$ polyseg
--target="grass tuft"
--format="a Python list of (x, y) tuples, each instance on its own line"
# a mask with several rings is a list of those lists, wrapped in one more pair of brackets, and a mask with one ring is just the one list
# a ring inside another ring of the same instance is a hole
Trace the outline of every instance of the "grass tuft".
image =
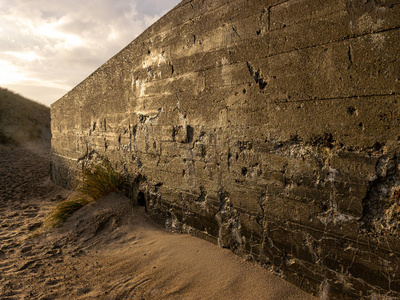
[(118, 173), (114, 170), (111, 164), (108, 160), (103, 160), (102, 164), (94, 166), (93, 169), (85, 169), (82, 174), (83, 178), (83, 182), (78, 186), (77, 191), (86, 196), (93, 199), (98, 199), (114, 191), (118, 191), (120, 183), (120, 177)]
[(59, 204), (56, 208), (54, 212), (50, 214), (48, 221), (52, 227), (56, 227), (60, 226), (76, 211), (88, 204), (102, 197), (107, 195), (111, 192), (115, 192), (119, 191), (121, 183), (121, 177), (114, 169), (108, 160), (104, 160), (102, 163), (91, 168), (87, 168), (83, 170), (82, 175), (83, 180), (78, 186), (75, 191), (66, 201)]
[(59, 204), (56, 209), (51, 215), (49, 219), (50, 223), (53, 227), (56, 227), (62, 225), (68, 218), (71, 215), (76, 211), (91, 202), (87, 200), (89, 199), (83, 198), (79, 198), (75, 199), (70, 199), (66, 201)]

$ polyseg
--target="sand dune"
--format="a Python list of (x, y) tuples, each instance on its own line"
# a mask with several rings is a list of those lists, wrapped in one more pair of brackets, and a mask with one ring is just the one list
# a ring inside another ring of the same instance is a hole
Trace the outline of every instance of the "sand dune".
[(0, 299), (220, 299), (312, 299), (312, 297), (265, 270), (246, 261), (227, 250), (192, 236), (170, 233), (152, 222), (140, 207), (133, 208), (126, 197), (116, 194), (111, 194), (74, 214), (66, 224), (62, 227), (37, 236), (32, 236), (52, 208), (68, 196), (69, 192), (53, 184), (49, 179), (47, 158), (43, 155), (43, 151), (37, 151), (41, 156), (20, 148), (13, 151), (4, 148), (0, 152)]
[(0, 148), (1, 144), (22, 145), (26, 144), (28, 142), (37, 142), (42, 141), (48, 143), (49, 145), (51, 137), (50, 128), (50, 108), (36, 102), (23, 97), (9, 90), (0, 87)]

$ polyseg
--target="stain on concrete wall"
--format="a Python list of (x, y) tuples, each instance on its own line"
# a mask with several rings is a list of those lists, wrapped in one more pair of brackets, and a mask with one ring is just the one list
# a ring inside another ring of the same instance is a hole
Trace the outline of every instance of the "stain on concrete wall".
[(400, 245), (399, 241), (400, 187), (400, 63), (398, 58), (400, 46), (400, 3), (396, 1), (337, 0), (333, 1), (298, 0), (220, 0), (216, 1), (184, 0), (130, 44), (52, 106), (52, 179), (65, 186), (73, 185), (82, 166), (107, 156), (132, 182), (131, 196), (135, 201), (146, 202), (148, 214), (171, 230), (189, 233), (214, 242), (260, 264), (310, 292), (331, 299), (389, 296), (400, 297)]

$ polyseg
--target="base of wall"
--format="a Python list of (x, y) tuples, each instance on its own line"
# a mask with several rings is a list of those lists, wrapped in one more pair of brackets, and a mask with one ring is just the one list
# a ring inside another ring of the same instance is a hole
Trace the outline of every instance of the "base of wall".
[[(257, 215), (235, 209), (218, 206), (216, 202), (207, 204), (196, 212), (187, 210), (163, 198), (150, 183), (149, 189), (145, 191), (148, 212), (152, 219), (169, 230), (176, 232), (185, 233), (207, 240), (224, 248), (228, 248), (238, 255), (263, 267), (310, 293), (319, 296), (323, 299), (349, 299), (372, 298), (381, 295), (397, 298), (400, 294), (392, 290), (389, 295), (385, 289), (385, 277), (364, 265), (358, 265), (357, 259), (350, 261), (343, 258), (338, 258), (349, 244), (344, 245), (345, 241), (340, 237), (321, 232), (282, 220), (276, 220), (270, 217)], [(360, 252), (363, 260), (378, 261), (378, 256), (385, 257), (387, 250), (381, 248), (376, 244), (368, 244), (355, 240), (353, 245)], [(318, 253), (322, 254), (322, 248), (327, 248), (332, 258), (327, 257), (322, 261)], [(361, 278), (354, 277), (350, 272), (370, 280), (376, 285), (369, 284)], [(214, 211), (212, 215), (205, 215), (204, 211)], [(375, 253), (370, 252), (370, 246), (375, 247)], [(312, 235), (314, 241), (309, 241)]]

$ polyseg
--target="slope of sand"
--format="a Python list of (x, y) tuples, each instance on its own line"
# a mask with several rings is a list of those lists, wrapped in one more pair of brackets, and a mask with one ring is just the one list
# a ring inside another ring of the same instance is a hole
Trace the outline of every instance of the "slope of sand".
[(259, 267), (249, 263), (227, 250), (200, 239), (187, 235), (174, 234), (166, 231), (151, 221), (140, 207), (132, 208), (127, 198), (117, 194), (111, 194), (75, 213), (63, 227), (38, 236), (31, 235), (39, 227), (50, 210), (68, 196), (69, 192), (53, 184), (49, 179), (48, 160), (44, 152), (37, 149), (35, 154), (25, 149), (8, 150), (0, 148), (0, 299), (220, 299), (314, 299), (312, 297), (280, 278)]

